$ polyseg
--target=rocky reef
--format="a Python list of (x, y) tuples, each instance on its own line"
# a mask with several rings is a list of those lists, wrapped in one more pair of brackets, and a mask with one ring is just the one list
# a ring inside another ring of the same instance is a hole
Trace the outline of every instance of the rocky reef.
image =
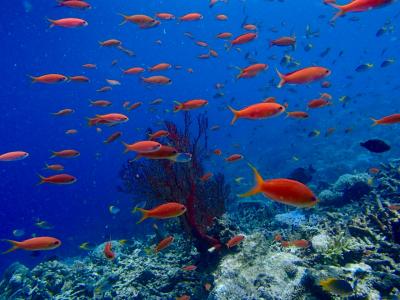
[[(18, 263), (11, 265), (5, 273), (0, 284), (0, 299), (174, 299), (185, 294), (194, 299), (341, 299), (338, 295), (326, 291), (320, 285), (320, 281), (329, 278), (335, 278), (347, 281), (353, 289), (352, 294), (346, 299), (398, 299), (400, 295), (400, 214), (396, 205), (400, 198), (400, 162), (396, 160), (380, 166), (379, 172), (370, 175), (366, 173), (343, 175), (319, 193), (320, 204), (310, 209), (293, 209), (271, 202), (265, 204), (243, 203), (237, 205), (227, 213), (213, 220), (212, 226), (205, 229), (204, 234), (217, 237), (224, 246), (232, 235), (240, 233), (245, 235), (245, 239), (238, 245), (229, 249), (225, 247), (213, 255), (219, 258), (210, 264), (207, 257), (199, 251), (189, 236), (182, 231), (178, 221), (169, 222), (165, 229), (174, 234), (175, 240), (171, 246), (157, 254), (153, 253), (152, 249), (158, 240), (157, 234), (150, 235), (144, 240), (131, 240), (124, 244), (114, 241), (113, 246), (117, 259), (110, 261), (105, 258), (103, 253), (104, 243), (84, 256), (68, 260), (43, 262), (31, 270)], [(196, 270), (184, 271), (182, 266), (196, 265)]]

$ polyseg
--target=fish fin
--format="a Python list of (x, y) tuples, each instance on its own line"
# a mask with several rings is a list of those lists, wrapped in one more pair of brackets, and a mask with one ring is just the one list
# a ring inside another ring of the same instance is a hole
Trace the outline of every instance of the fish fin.
[(88, 126), (90, 127), (95, 125), (95, 122), (96, 118), (87, 118), (89, 117), (85, 118), (88, 120)]
[(18, 244), (19, 242), (13, 240), (3, 239), (2, 241), (10, 243), (12, 246), (11, 248), (4, 252), (2, 252), (2, 254), (6, 254), (16, 250), (17, 248), (18, 250)]
[(40, 185), (44, 183), (45, 181), (45, 177), (39, 174), (36, 174), (39, 176), (40, 180), (37, 184), (38, 185)]
[(148, 218), (149, 218), (148, 212), (149, 211), (142, 208), (136, 207), (134, 208), (134, 212), (138, 211), (142, 213), (143, 214), (142, 217), (136, 224), (138, 224), (142, 222)]
[(275, 68), (276, 72), (278, 75), (280, 79), (280, 81), (277, 87), (280, 88), (286, 83), (285, 77), (282, 73), (281, 74), (277, 68)]
[(373, 118), (369, 118), (374, 122), (370, 125), (373, 126), (379, 125), (378, 124), (378, 120)]
[(55, 20), (47, 18), (45, 19), (50, 22), (49, 28), (53, 28), (55, 25), (54, 24)]
[(239, 117), (239, 111), (238, 111), (234, 109), (230, 106), (228, 104), (228, 109), (234, 114), (233, 119), (231, 121), (230, 125), (232, 125), (236, 122)]
[(123, 144), (125, 148), (123, 153), (126, 154), (128, 151), (129, 153), (129, 147), (128, 149), (129, 145), (127, 143), (123, 142), (121, 143)]
[(334, 8), (338, 9), (339, 11), (334, 15), (330, 21), (331, 22), (335, 22), (336, 19), (342, 16), (346, 13), (341, 6), (334, 3), (327, 3)]
[(178, 101), (174, 101), (174, 102), (176, 105), (174, 108), (173, 112), (179, 112), (182, 108), (182, 103)]
[(28, 73), (27, 76), (31, 79), (31, 83), (35, 83), (37, 81), (37, 77), (29, 75)]
[(248, 197), (259, 193), (263, 190), (261, 188), (264, 181), (263, 179), (255, 167), (249, 163), (249, 166), (253, 171), (255, 178), (255, 185), (252, 189), (247, 192), (243, 194), (239, 194), (238, 196), (242, 198), (244, 197)]
[(55, 151), (52, 151), (52, 155), (49, 157), (52, 158), (56, 157)]
[(127, 24), (127, 16), (123, 14), (119, 13), (117, 14), (121, 16), (125, 19), (119, 24), (121, 26), (125, 24), (126, 22)]

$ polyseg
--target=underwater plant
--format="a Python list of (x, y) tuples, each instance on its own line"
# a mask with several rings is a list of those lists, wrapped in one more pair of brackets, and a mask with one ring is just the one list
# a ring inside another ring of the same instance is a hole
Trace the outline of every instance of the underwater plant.
[(132, 194), (137, 202), (146, 200), (145, 207), (150, 208), (169, 201), (175, 201), (186, 205), (187, 209), (185, 221), (182, 225), (195, 239), (195, 245), (199, 252), (204, 253), (211, 247), (220, 248), (221, 244), (218, 238), (207, 234), (207, 228), (213, 224), (213, 219), (222, 216), (225, 211), (225, 205), (230, 193), (230, 187), (225, 182), (224, 174), (219, 173), (215, 174), (208, 180), (204, 181), (199, 179), (204, 175), (204, 162), (208, 155), (208, 138), (207, 134), (208, 120), (206, 114), (200, 114), (196, 119), (197, 131), (193, 131), (194, 123), (190, 114), (185, 111), (182, 130), (179, 130), (176, 124), (170, 121), (164, 121), (165, 128), (168, 132), (168, 136), (162, 138), (161, 142), (176, 148), (180, 153), (190, 153), (192, 157), (189, 162), (180, 163), (168, 160), (152, 160), (148, 159), (130, 160), (124, 164), (120, 173), (122, 184), (118, 190), (127, 193)]

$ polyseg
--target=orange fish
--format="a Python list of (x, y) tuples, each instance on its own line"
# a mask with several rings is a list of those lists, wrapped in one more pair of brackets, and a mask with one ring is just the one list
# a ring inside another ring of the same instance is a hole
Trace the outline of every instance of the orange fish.
[(102, 87), (95, 91), (98, 92), (104, 92), (111, 91), (112, 89), (112, 87), (110, 86), (106, 86)]
[(118, 131), (112, 134), (105, 140), (102, 142), (108, 144), (113, 142), (122, 136), (122, 132)]
[(32, 83), (38, 83), (53, 84), (55, 83), (64, 82), (68, 80), (68, 77), (64, 75), (60, 74), (45, 74), (45, 75), (34, 77), (36, 76), (30, 76), (31, 80), (32, 78)]
[(174, 147), (162, 145), (161, 146), (158, 150), (148, 153), (141, 153), (137, 155), (135, 159), (139, 159), (143, 157), (149, 159), (168, 159), (174, 161), (175, 161), (179, 153), (178, 152)]
[(197, 269), (197, 266), (195, 265), (190, 265), (182, 267), (182, 270), (187, 271), (193, 271)]
[(218, 57), (218, 52), (212, 49), (210, 49), (210, 52), (209, 52), (212, 57)]
[(281, 244), (282, 247), (289, 247), (293, 246), (299, 248), (308, 248), (310, 246), (310, 242), (306, 240), (302, 239), (300, 240), (286, 241), (282, 241)]
[(1, 254), (5, 254), (16, 250), (19, 249), (30, 251), (34, 251), (51, 250), (57, 248), (61, 245), (61, 241), (58, 239), (51, 237), (37, 237), (29, 239), (20, 242), (12, 240), (2, 240), (8, 242), (13, 246), (9, 249)]
[(130, 151), (134, 151), (142, 154), (145, 153), (149, 153), (154, 152), (160, 150), (161, 146), (163, 146), (159, 143), (154, 141), (140, 141), (132, 144), (127, 144), (123, 142), (123, 143), (125, 147), (125, 153)]
[(134, 103), (128, 107), (128, 111), (134, 110), (135, 109), (142, 105), (142, 102), (138, 102)]
[(174, 202), (169, 202), (164, 204), (163, 204), (154, 208), (150, 210), (146, 210), (141, 208), (135, 207), (134, 212), (139, 211), (143, 213), (143, 214), (142, 218), (136, 223), (140, 223), (145, 220), (149, 218), (160, 219), (165, 219), (177, 217), (183, 215), (186, 211), (186, 207), (182, 204)]
[(61, 110), (57, 111), (59, 112), (52, 113), (53, 115), (58, 116), (63, 116), (68, 115), (73, 113), (75, 111), (72, 109), (63, 109)]
[(226, 244), (227, 248), (231, 248), (239, 244), (245, 237), (244, 235), (239, 235), (232, 237)]
[(237, 120), (242, 118), (255, 120), (256, 119), (263, 119), (279, 115), (285, 111), (285, 107), (279, 104), (275, 103), (258, 103), (248, 106), (241, 110), (236, 110), (229, 106), (228, 107), (234, 115), (232, 120), (230, 124), (233, 125)]
[(88, 77), (81, 75), (77, 76), (73, 76), (69, 77), (69, 81), (77, 82), (81, 82), (85, 83), (90, 81)]
[(278, 242), (283, 240), (283, 239), (282, 235), (278, 234), (276, 234), (274, 238), (275, 241), (279, 241)]
[(70, 130), (66, 130), (65, 133), (66, 134), (73, 135), (71, 134), (76, 134), (78, 131), (75, 129), (68, 129)]
[(103, 41), (99, 41), (100, 46), (105, 47), (114, 47), (122, 45), (122, 42), (120, 40), (116, 39), (110, 39)]
[(106, 79), (106, 82), (109, 84), (113, 86), (121, 85), (120, 81), (111, 79)]
[(204, 47), (208, 47), (208, 44), (206, 42), (202, 41), (196, 41), (195, 43), (199, 46)]
[(220, 14), (216, 16), (216, 19), (221, 21), (225, 21), (228, 20), (228, 16), (223, 14)]
[(216, 37), (220, 39), (228, 39), (232, 37), (232, 33), (228, 32), (224, 32), (217, 34), (217, 36)]
[(57, 26), (59, 27), (70, 28), (74, 28), (78, 27), (87, 26), (88, 24), (88, 22), (82, 19), (78, 18), (65, 18), (61, 19), (55, 20), (50, 19), (46, 19), (50, 22), (50, 28)]
[(234, 162), (240, 160), (244, 158), (244, 156), (240, 154), (234, 154), (230, 156), (226, 158), (225, 157), (225, 161), (230, 162)]
[(154, 250), (156, 254), (157, 253), (162, 250), (166, 248), (171, 245), (172, 241), (173, 243), (174, 238), (173, 236), (169, 236), (161, 240), (156, 246)]
[(291, 112), (287, 112), (287, 116), (292, 118), (301, 119), (305, 119), (309, 117), (308, 113), (307, 112), (299, 111), (295, 111)]
[(149, 140), (153, 140), (163, 137), (167, 137), (169, 134), (169, 132), (165, 130), (160, 130), (154, 133), (150, 134), (149, 135)]
[(371, 118), (373, 122), (372, 126), (381, 125), (388, 125), (395, 124), (400, 122), (400, 113), (398, 114), (394, 114), (387, 116), (384, 117), (380, 119), (377, 119)]
[(327, 81), (323, 81), (322, 83), (321, 81), (321, 87), (326, 88), (332, 87), (331, 86), (331, 82)]
[(123, 71), (123, 74), (138, 74), (142, 72), (144, 72), (144, 68), (140, 67), (133, 67), (125, 70), (121, 70)]
[(89, 118), (88, 121), (88, 125), (91, 126), (97, 125), (104, 124), (111, 126), (122, 123), (126, 122), (130, 119), (128, 117), (122, 114), (116, 113), (110, 113), (112, 114), (98, 115), (97, 115), (93, 118)]
[(56, 157), (67, 158), (71, 158), (76, 157), (80, 155), (80, 152), (76, 150), (72, 149), (66, 149), (68, 150), (54, 151), (53, 150), (52, 154), (51, 158)]
[(90, 101), (90, 105), (92, 106), (101, 107), (106, 107), (111, 106), (112, 102), (111, 102), (107, 100), (98, 100), (94, 101)]
[(103, 251), (104, 254), (107, 259), (112, 260), (115, 258), (115, 254), (112, 250), (112, 245), (111, 241), (110, 241), (106, 243)]
[(38, 184), (48, 183), (53, 184), (63, 184), (61, 185), (67, 184), (71, 184), (76, 182), (77, 181), (76, 177), (73, 176), (68, 174), (59, 174), (57, 175), (50, 176), (48, 177), (44, 177), (40, 175), (39, 176), (41, 180)]
[(46, 169), (54, 171), (62, 171), (64, 170), (64, 166), (60, 164), (52, 164), (50, 165), (46, 164), (45, 166), (45, 170)]
[(157, 64), (149, 68), (149, 71), (159, 71), (166, 70), (172, 67), (171, 66), (169, 63), (160, 63), (158, 64)]
[(68, 0), (66, 1), (62, 1), (58, 3), (58, 6), (66, 7), (70, 8), (83, 9), (89, 9), (91, 8), (90, 4), (84, 1), (80, 0)]
[(270, 41), (269, 46), (269, 47), (278, 46), (290, 46), (293, 48), (295, 48), (296, 42), (296, 37), (284, 36), (286, 37), (281, 37), (277, 39), (273, 40)]
[(0, 155), (0, 161), (15, 161), (24, 159), (28, 157), (29, 155), (29, 153), (22, 151), (14, 151), (6, 153)]
[(338, 5), (334, 3), (330, 2), (326, 3), (333, 7), (339, 10), (334, 16), (331, 20), (332, 22), (336, 20), (337, 18), (342, 16), (350, 12), (362, 12), (390, 4), (390, 3), (395, 2), (392, 0), (353, 0), (353, 1), (345, 5)]
[(257, 26), (253, 24), (245, 24), (243, 27), (243, 29), (250, 31), (252, 31), (257, 30)]
[(262, 71), (266, 70), (268, 67), (268, 65), (260, 63), (255, 63), (257, 64), (254, 64), (242, 69), (240, 69), (240, 73), (238, 74), (236, 78), (238, 79), (243, 78), (250, 78), (254, 77), (259, 73)]
[(203, 16), (199, 13), (189, 13), (185, 15), (184, 15), (179, 18), (180, 21), (194, 21), (203, 19)]
[(318, 200), (314, 194), (307, 186), (302, 183), (298, 181), (289, 179), (281, 178), (265, 180), (265, 182), (263, 179), (256, 169), (256, 168), (249, 164), (255, 176), (256, 185), (249, 191), (243, 194), (239, 195), (239, 197), (247, 197), (255, 195), (259, 193), (263, 193), (265, 197), (269, 198), (273, 200), (284, 204), (293, 206), (298, 207), (311, 207), (315, 205)]
[(93, 69), (97, 68), (96, 64), (92, 64), (88, 63), (89, 64), (83, 64), (82, 67), (89, 69)]
[(231, 45), (239, 45), (247, 43), (257, 38), (257, 34), (255, 33), (245, 33), (235, 38), (231, 41)]
[(151, 17), (146, 15), (140, 15), (142, 14), (127, 16), (129, 15), (118, 14), (122, 16), (124, 20), (123, 21), (123, 22), (119, 24), (122, 25), (128, 22), (130, 22), (140, 26), (144, 26), (148, 25), (150, 26), (160, 21), (158, 21)]
[(216, 149), (212, 152), (216, 155), (221, 155), (222, 153), (223, 152), (219, 149)]
[(286, 74), (282, 74), (276, 69), (277, 74), (280, 78), (280, 82), (277, 87), (280, 88), (287, 83), (290, 84), (306, 84), (323, 78), (330, 75), (331, 71), (329, 69), (322, 67), (316, 66), (314, 67), (308, 67)]
[(157, 12), (156, 17), (162, 20), (171, 20), (175, 19), (175, 16), (173, 14), (167, 13), (158, 13)]
[(309, 109), (310, 108), (314, 109), (316, 108), (320, 108), (331, 105), (332, 104), (331, 102), (326, 100), (327, 99), (320, 98), (322, 99), (316, 99), (309, 101), (307, 105)]
[(213, 175), (213, 173), (209, 172), (207, 173), (205, 173), (201, 178), (200, 176), (200, 180), (204, 182), (209, 180)]
[(172, 83), (172, 80), (169, 78), (165, 76), (157, 75), (159, 76), (152, 76), (145, 78), (146, 77), (141, 77), (141, 79), (145, 82), (150, 84), (167, 85)]
[(331, 95), (328, 93), (321, 93), (321, 98), (324, 98), (330, 100), (332, 99), (332, 95)]
[(194, 109), (200, 108), (208, 104), (208, 101), (203, 99), (196, 99), (192, 100), (189, 100), (185, 102), (181, 103), (177, 101), (173, 101), (177, 104), (174, 108), (174, 112), (177, 112), (182, 110), (184, 111), (188, 111)]

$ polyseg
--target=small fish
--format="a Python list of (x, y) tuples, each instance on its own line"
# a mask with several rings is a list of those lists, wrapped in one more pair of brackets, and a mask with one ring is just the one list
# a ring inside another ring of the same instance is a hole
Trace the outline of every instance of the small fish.
[(113, 260), (115, 258), (115, 254), (112, 250), (112, 242), (110, 241), (106, 243), (104, 248), (103, 252), (105, 256), (108, 260)]
[(57, 174), (59, 175), (55, 175), (47, 177), (46, 177), (39, 175), (38, 176), (40, 177), (40, 181), (38, 184), (48, 183), (50, 184), (63, 185), (72, 184), (76, 182), (77, 180), (77, 178), (71, 175), (67, 174)]
[(50, 28), (57, 26), (57, 27), (72, 28), (80, 27), (89, 25), (87, 24), (89, 23), (85, 20), (78, 18), (65, 18), (61, 19), (55, 20), (50, 19), (46, 19), (50, 22)]
[(174, 160), (175, 162), (180, 163), (186, 163), (190, 162), (192, 158), (192, 154), (190, 153), (179, 153), (175, 156)]
[(114, 215), (118, 214), (120, 212), (120, 208), (116, 207), (117, 206), (110, 205), (109, 208), (109, 212)]
[(112, 134), (105, 140), (102, 142), (108, 144), (113, 142), (122, 136), (122, 132), (120, 131), (118, 131)]
[(4, 254), (20, 249), (28, 251), (33, 251), (52, 250), (57, 248), (61, 245), (61, 241), (60, 240), (53, 237), (37, 237), (29, 239), (20, 242), (12, 240), (2, 240), (9, 243), (13, 246), (11, 248), (1, 254)]
[(227, 248), (231, 248), (234, 247), (244, 240), (245, 236), (243, 235), (239, 235), (232, 237), (226, 244)]
[(74, 158), (80, 156), (80, 152), (74, 149), (67, 149), (65, 150), (57, 151), (53, 151), (51, 156), (50, 158), (58, 157), (59, 158)]
[(88, 126), (108, 125), (111, 126), (127, 122), (130, 119), (125, 115), (117, 113), (109, 113), (111, 114), (99, 115), (94, 116), (96, 117), (90, 118), (88, 120)]
[(89, 242), (85, 242), (83, 243), (78, 247), (81, 249), (87, 251), (91, 250), (93, 248), (90, 244)]
[(125, 147), (125, 153), (130, 151), (134, 151), (140, 153), (149, 153), (158, 151), (163, 146), (159, 143), (154, 141), (139, 141), (132, 144), (123, 143)]
[(194, 271), (198, 268), (197, 267), (196, 265), (187, 265), (189, 266), (185, 266), (181, 268), (183, 271)]
[(66, 130), (65, 133), (66, 134), (71, 135), (76, 134), (79, 132), (75, 129), (68, 129), (70, 130)]
[(375, 153), (381, 153), (389, 151), (391, 148), (385, 141), (377, 139), (370, 139), (372, 140), (368, 140), (365, 142), (361, 142), (360, 145), (361, 146), (365, 148), (369, 151)]
[(392, 59), (388, 59), (382, 62), (380, 66), (382, 68), (387, 67), (395, 63), (395, 59), (391, 58)]
[(154, 250), (155, 253), (157, 253), (166, 248), (170, 246), (174, 239), (174, 237), (172, 236), (168, 236), (159, 242), (156, 246)]
[(85, 83), (90, 82), (89, 78), (85, 76), (81, 75), (77, 76), (70, 76), (69, 79), (68, 77), (69, 81), (74, 82), (78, 82)]
[(128, 241), (129, 240), (123, 239), (122, 239), (118, 241), (121, 245), (125, 245)]
[(209, 180), (213, 175), (213, 173), (209, 172), (207, 173), (206, 173), (202, 176), (200, 178), (201, 181), (205, 182)]
[(174, 112), (185, 111), (187, 111), (200, 108), (208, 104), (208, 101), (203, 99), (192, 99), (194, 100), (189, 100), (185, 102), (182, 103), (177, 101), (173, 101), (178, 105), (174, 106)]
[(25, 230), (23, 229), (16, 229), (12, 231), (12, 232), (15, 237), (20, 237), (24, 235), (25, 234)]
[(381, 125), (388, 125), (395, 124), (400, 122), (400, 113), (396, 113), (396, 114), (389, 115), (384, 117), (380, 119), (376, 119), (372, 118), (371, 119), (373, 122), (372, 126)]
[(52, 115), (59, 116), (64, 116), (72, 114), (75, 111), (72, 109), (66, 108), (68, 109), (62, 109), (57, 112), (53, 113), (52, 114)]
[(360, 65), (354, 70), (357, 72), (364, 72), (371, 69), (371, 67), (372, 69), (374, 65), (370, 63), (365, 63)]
[(220, 154), (221, 156), (222, 152), (220, 149), (215, 149), (213, 152), (214, 154), (219, 156)]
[(281, 241), (281, 246), (284, 247), (291, 247), (304, 248), (308, 248), (310, 246), (310, 242), (306, 240), (302, 239), (301, 240), (285, 241)]
[(318, 130), (314, 130), (310, 132), (309, 131), (308, 137), (312, 138), (313, 137), (318, 137), (320, 135), (320, 131)]
[(28, 157), (29, 155), (29, 153), (22, 151), (14, 151), (10, 152), (4, 153), (0, 155), (0, 162), (16, 161), (24, 159)]
[(244, 156), (240, 154), (232, 154), (232, 155), (226, 158), (225, 157), (225, 161), (230, 162), (234, 162), (240, 160), (244, 158)]
[(338, 279), (334, 278), (327, 278), (329, 279), (319, 281), (321, 282), (318, 283), (322, 286), (323, 290), (327, 291), (327, 292), (341, 296), (349, 296), (353, 293), (353, 289), (351, 285), (345, 280)]
[(164, 204), (163, 204), (149, 210), (146, 210), (142, 208), (135, 207), (133, 212), (139, 211), (143, 214), (142, 218), (136, 223), (140, 223), (149, 218), (160, 219), (165, 219), (172, 218), (180, 216), (186, 212), (186, 207), (182, 204), (174, 202), (169, 202)]
[(234, 116), (230, 124), (232, 125), (239, 119), (248, 119), (253, 120), (264, 119), (280, 115), (285, 111), (285, 107), (277, 103), (268, 103), (262, 102), (264, 103), (257, 103), (246, 107), (240, 110), (236, 110), (229, 106), (228, 105), (228, 109), (232, 112)]
[(39, 220), (39, 219), (35, 222), (35, 226), (40, 227), (38, 228), (49, 230), (54, 228), (54, 226), (46, 221), (44, 220)]

